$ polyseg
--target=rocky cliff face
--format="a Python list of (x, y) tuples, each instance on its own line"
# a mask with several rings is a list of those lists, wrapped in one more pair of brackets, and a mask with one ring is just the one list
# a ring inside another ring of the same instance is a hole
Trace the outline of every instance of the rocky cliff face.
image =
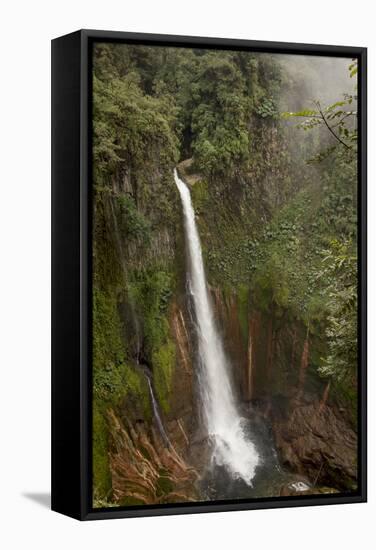
[(340, 491), (357, 490), (357, 443), (356, 434), (344, 419), (338, 407), (321, 403), (317, 398), (312, 403), (302, 402), (289, 403), (289, 408), (282, 414), (278, 411), (272, 411), (272, 424), (276, 442), (276, 446), (280, 456), (281, 464), (290, 470), (306, 476), (314, 486), (326, 486), (335, 488)]
[[(137, 239), (123, 245), (119, 236), (114, 240), (117, 251), (127, 259), (125, 271), (119, 285), (117, 313), (123, 333), (120, 337), (126, 343), (129, 369), (142, 383), (124, 393), (120, 390), (118, 399), (107, 404), (102, 413), (106, 419), (107, 433), (105, 446), (110, 474), (109, 490), (105, 499), (96, 501), (121, 505), (189, 501), (199, 499), (201, 475), (209, 458), (208, 440), (200, 427), (200, 406), (197, 386), (195, 333), (190, 304), (185, 290), (186, 264), (181, 222), (178, 217), (176, 227), (166, 225), (154, 233), (151, 255), (146, 251), (137, 257)], [(252, 289), (244, 283), (232, 287), (216, 285), (214, 277), (210, 292), (219, 327), (232, 369), (232, 376), (239, 401), (245, 405), (249, 415), (261, 415), (270, 426), (281, 466), (311, 484), (311, 492), (352, 490), (356, 487), (357, 471), (357, 438), (351, 421), (326, 382), (319, 377), (313, 363), (321, 352), (322, 343), (318, 335), (311, 334), (303, 323), (293, 319), (279, 308), (263, 310), (256, 305)], [(146, 383), (147, 375), (152, 382), (160, 416), (167, 440), (161, 430)], [(140, 282), (132, 276), (132, 268), (136, 273), (141, 259), (147, 274)], [(105, 217), (109, 225), (114, 224), (112, 207), (107, 205)], [(191, 184), (200, 184), (200, 177), (186, 175)], [(291, 490), (280, 486), (276, 494), (291, 494)], [(198, 218), (203, 194), (198, 197)], [(119, 230), (115, 223), (111, 231), (116, 235)], [(205, 225), (202, 225), (205, 248)]]
[[(180, 444), (179, 435), (172, 430), (168, 430), (171, 443), (164, 440), (154, 424), (146, 422), (141, 419), (131, 420), (129, 410), (122, 410), (120, 415), (109, 409), (108, 416), (110, 431), (110, 444), (109, 448), (112, 483), (112, 500), (114, 504), (122, 505), (143, 504), (155, 504), (169, 502), (180, 502), (197, 500), (197, 493), (193, 485), (199, 474), (182, 457), (176, 449), (182, 450), (186, 443)], [(184, 429), (179, 418), (176, 422), (185, 439)]]
[[(303, 327), (293, 323), (287, 324), (252, 309), (250, 296), (245, 300), (234, 292), (226, 292), (212, 287), (211, 294), (224, 342), (233, 370), (232, 374), (240, 401), (252, 406), (251, 411), (258, 411), (270, 425), (281, 466), (288, 472), (293, 473), (310, 482), (313, 492), (348, 491), (356, 488), (357, 470), (357, 438), (350, 421), (336, 401), (331, 398), (328, 386), (310, 370), (310, 354), (315, 352), (315, 341), (310, 342)], [(176, 347), (176, 355), (167, 402), (169, 409), (160, 411), (168, 442), (164, 440), (152, 411), (147, 417), (136, 398), (125, 399), (120, 407), (106, 411), (109, 430), (109, 453), (112, 484), (112, 500), (116, 505), (191, 501), (199, 497), (200, 474), (208, 458), (208, 446), (200, 427), (200, 415), (195, 368), (195, 345), (188, 303), (173, 301), (169, 309), (169, 330)], [(295, 494), (288, 491), (281, 486), (281, 494)]]
[[(150, 393), (146, 396), (150, 405), (146, 410), (138, 396), (131, 394), (120, 400), (120, 404), (115, 408), (109, 408), (106, 413), (109, 430), (109, 459), (112, 491), (111, 498), (114, 504), (122, 505), (143, 504), (150, 504), (196, 500), (198, 495), (195, 486), (199, 475), (190, 461), (192, 437), (197, 430), (197, 411), (194, 395), (194, 375), (192, 365), (192, 345), (187, 328), (189, 320), (185, 318), (182, 307), (174, 302), (169, 309), (169, 330), (176, 347), (176, 356), (171, 377), (168, 393), (165, 397), (166, 408), (164, 412), (158, 402), (153, 403), (153, 399)], [(138, 365), (134, 367), (142, 377), (149, 378), (153, 387), (153, 365), (141, 363), (144, 353), (140, 352)]]
[(271, 426), (281, 465), (288, 471), (304, 476), (315, 487), (326, 486), (341, 491), (355, 490), (357, 482), (357, 437), (353, 423), (344, 409), (330, 392), (330, 384), (319, 378), (312, 366), (312, 357), (321, 347), (314, 337), (307, 337), (306, 330), (297, 323), (285, 323), (256, 311), (249, 305), (246, 321), (237, 294), (224, 295), (217, 290), (212, 292), (227, 351), (230, 357), (239, 397), (244, 402), (250, 402), (266, 417)]

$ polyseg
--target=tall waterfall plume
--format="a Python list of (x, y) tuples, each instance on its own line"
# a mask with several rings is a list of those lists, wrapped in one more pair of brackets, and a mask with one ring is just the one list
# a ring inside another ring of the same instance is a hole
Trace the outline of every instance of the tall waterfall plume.
[(224, 467), (235, 478), (239, 478), (250, 485), (255, 474), (255, 470), (259, 462), (259, 457), (254, 445), (245, 432), (244, 425), (245, 421), (241, 417), (238, 412), (228, 370), (228, 362), (220, 336), (217, 330), (207, 287), (200, 240), (195, 220), (195, 216), (189, 189), (179, 177), (176, 168), (174, 174), (175, 182), (179, 191), (183, 208), (185, 232), (189, 258), (189, 279), (197, 323), (199, 360), (200, 364), (199, 381), (204, 418), (209, 438), (213, 447), (213, 459), (215, 463)]

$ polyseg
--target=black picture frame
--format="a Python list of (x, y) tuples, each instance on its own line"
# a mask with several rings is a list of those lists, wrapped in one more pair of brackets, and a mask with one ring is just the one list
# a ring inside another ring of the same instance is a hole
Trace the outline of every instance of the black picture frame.
[[(52, 40), (52, 509), (77, 519), (85, 520), (271, 508), (364, 502), (367, 498), (367, 311), (367, 266), (366, 262), (367, 230), (366, 210), (367, 202), (366, 180), (367, 176), (367, 48), (242, 40), (83, 30)], [(351, 494), (332, 494), (312, 496), (261, 498), (252, 500), (205, 502), (95, 509), (91, 505), (91, 289), (91, 99), (91, 48), (94, 41), (120, 42), (133, 44), (230, 49), (262, 52), (357, 58), (358, 62), (359, 104), (358, 191), (359, 308), (358, 317), (359, 366), (358, 451), (359, 479), (358, 492)]]

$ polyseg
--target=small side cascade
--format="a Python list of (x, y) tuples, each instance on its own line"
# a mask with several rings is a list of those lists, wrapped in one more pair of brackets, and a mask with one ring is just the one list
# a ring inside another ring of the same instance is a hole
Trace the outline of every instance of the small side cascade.
[(166, 446), (170, 447), (171, 445), (163, 424), (159, 411), (159, 407), (156, 399), (154, 393), (153, 387), (150, 378), (150, 377), (147, 373), (146, 375), (152, 406), (154, 416), (158, 429), (163, 440)]

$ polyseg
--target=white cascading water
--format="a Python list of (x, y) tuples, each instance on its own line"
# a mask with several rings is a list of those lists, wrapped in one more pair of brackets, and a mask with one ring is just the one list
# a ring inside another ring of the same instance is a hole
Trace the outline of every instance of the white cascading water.
[(198, 338), (198, 348), (201, 366), (200, 375), (200, 389), (204, 416), (209, 437), (213, 447), (213, 460), (217, 464), (225, 467), (234, 478), (240, 478), (250, 486), (259, 462), (259, 456), (253, 443), (247, 437), (243, 429), (244, 420), (240, 417), (235, 402), (228, 372), (227, 361), (221, 340), (216, 327), (206, 283), (200, 240), (195, 221), (195, 215), (191, 200), (190, 191), (186, 185), (179, 177), (175, 168), (174, 173), (175, 182), (179, 191), (183, 207), (185, 230), (190, 262), (190, 282), (197, 322)]
[(157, 402), (154, 393), (152, 385), (150, 379), (148, 375), (146, 375), (150, 395), (151, 399), (154, 416), (160, 433), (162, 437), (162, 438), (167, 446), (170, 446), (170, 443), (162, 422), (159, 412)]

